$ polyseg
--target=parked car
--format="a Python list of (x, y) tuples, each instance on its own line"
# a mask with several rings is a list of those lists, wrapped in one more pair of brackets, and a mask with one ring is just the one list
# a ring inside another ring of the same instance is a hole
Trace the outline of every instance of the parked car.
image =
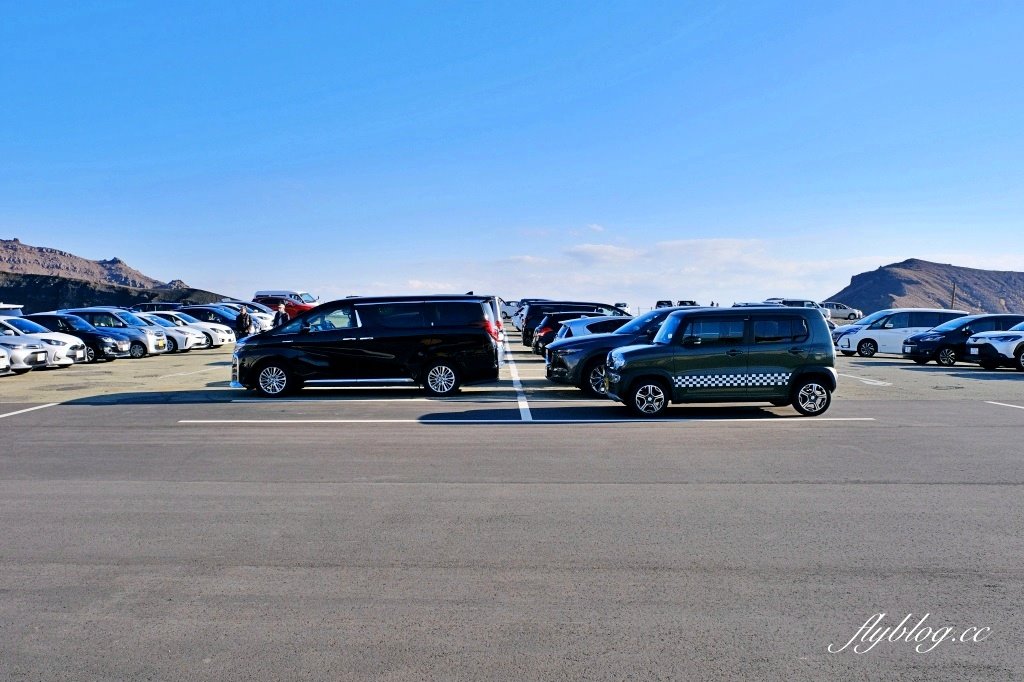
[(861, 319), (857, 323), (838, 328), (831, 333), (839, 351), (846, 355), (851, 356), (856, 353), (863, 357), (871, 357), (878, 353), (903, 354), (903, 341), (910, 336), (925, 332), (945, 322), (969, 314), (965, 311), (930, 308), (899, 308), (883, 310)]
[(831, 319), (831, 310), (812, 300), (806, 299), (782, 298), (776, 297), (767, 299), (766, 300), (767, 303), (777, 303), (789, 307), (798, 307), (811, 308), (817, 310), (826, 320)]
[(967, 353), (967, 339), (976, 333), (1005, 331), (1024, 321), (1024, 315), (1016, 314), (985, 314), (983, 315), (970, 315), (952, 319), (928, 331), (908, 337), (903, 343), (903, 356), (919, 364), (924, 364), (934, 359), (939, 365), (948, 367), (963, 359)]
[(74, 315), (54, 313), (39, 313), (28, 315), (24, 318), (30, 320), (52, 331), (71, 335), (81, 339), (85, 346), (85, 361), (91, 363), (100, 360), (112, 361), (119, 358), (129, 357), (130, 340), (127, 335), (107, 329), (102, 330), (95, 327), (82, 318)]
[(6, 316), (19, 317), (24, 315), (22, 304), (12, 304), (0, 302), (0, 315)]
[(966, 345), (966, 352), (962, 359), (974, 363), (980, 364), (984, 369), (993, 370), (1002, 366), (1012, 367), (1019, 371), (1024, 371), (1024, 322), (1003, 331), (994, 331), (978, 333), (969, 338)]
[(693, 300), (678, 300), (674, 303), (676, 307), (697, 307), (698, 303)]
[(153, 302), (138, 303), (132, 306), (129, 309), (134, 312), (152, 312), (162, 310), (176, 310), (181, 308), (185, 304), (178, 302)]
[(0, 345), (0, 375), (2, 375), (10, 373), (10, 354), (6, 348)]
[(187, 352), (195, 349), (208, 347), (209, 343), (205, 334), (184, 326), (179, 327), (164, 318), (151, 313), (140, 313), (139, 318), (163, 328), (166, 335), (167, 345), (167, 352), (171, 353), (178, 352)]
[(572, 311), (568, 312), (551, 312), (544, 316), (533, 332), (532, 350), (535, 354), (543, 355), (545, 347), (555, 338), (564, 321), (585, 318), (592, 315), (598, 315), (595, 313)]
[(57, 312), (80, 317), (101, 330), (110, 330), (130, 336), (129, 356), (134, 359), (164, 353), (167, 349), (166, 335), (163, 329), (143, 320), (133, 313), (124, 309), (109, 307), (92, 307), (88, 308), (64, 309)]
[(16, 335), (10, 330), (0, 331), (0, 346), (6, 351), (9, 362), (9, 370), (15, 374), (23, 374), (37, 368), (43, 368), (47, 367), (48, 355), (43, 343), (30, 337)]
[(486, 296), (401, 296), (397, 297), (356, 297), (325, 303), (268, 332), (239, 340), (232, 359), (232, 387), (254, 389), (262, 396), (279, 396), (309, 385), (329, 385), (420, 384), (429, 395), (446, 396), (455, 393), (464, 384), (496, 381), (499, 364), (497, 329), (491, 318), (491, 304)]
[(615, 331), (630, 321), (632, 317), (612, 316), (594, 316), (563, 321), (560, 328), (556, 334), (556, 339), (575, 338), (592, 334), (610, 333)]
[(499, 299), (502, 318), (511, 320), (512, 317), (520, 305), (519, 301), (511, 300), (513, 301), (507, 301), (503, 299)]
[(606, 378), (607, 397), (625, 404), (637, 417), (663, 416), (670, 403), (715, 402), (767, 402), (777, 406), (790, 404), (803, 416), (817, 416), (829, 409), (838, 378), (834, 366), (835, 354), (824, 318), (813, 308), (700, 308), (672, 312), (665, 320), (651, 343), (617, 348), (608, 354)]
[(204, 305), (200, 306), (186, 306), (176, 312), (185, 313), (201, 321), (224, 325), (234, 330), (238, 313), (233, 310), (213, 305)]
[[(249, 303), (248, 305), (243, 303), (225, 302), (223, 301), (212, 305), (232, 311), (237, 315), (244, 309), (248, 311), (258, 333), (272, 328), (274, 316), (273, 312), (264, 312), (267, 308), (261, 304)], [(258, 305), (262, 310), (249, 306), (255, 306)]]
[(633, 314), (627, 302), (617, 302), (612, 305), (622, 310), (629, 315)]
[(533, 298), (525, 298), (519, 300), (519, 306), (512, 317), (513, 326), (518, 330), (523, 330), (523, 319), (528, 309), (528, 307), (531, 303), (546, 302), (551, 299)]
[(63, 368), (79, 362), (85, 362), (86, 356), (86, 346), (78, 337), (67, 334), (52, 331), (23, 317), (14, 317), (2, 316), (0, 320), (0, 332), (12, 334), (41, 342), (47, 352), (47, 366), (51, 368)]
[(863, 317), (863, 312), (840, 302), (827, 301), (819, 304), (823, 308), (829, 310), (833, 319), (839, 319), (854, 320)]
[(303, 313), (313, 309), (317, 304), (317, 299), (306, 292), (301, 292), (282, 290), (267, 290), (265, 291), (257, 291), (253, 298), (253, 302), (259, 303), (271, 309), (276, 310), (277, 306), (282, 303), (285, 305), (285, 312), (293, 319)]
[(673, 300), (658, 300), (655, 304), (655, 309), (674, 307)]
[(604, 396), (605, 361), (609, 351), (619, 347), (641, 343), (649, 343), (654, 337), (664, 320), (674, 311), (693, 308), (671, 308), (656, 309), (627, 320), (623, 326), (611, 333), (602, 333), (553, 341), (546, 349), (546, 378), (555, 383), (574, 385), (593, 396)]
[(166, 320), (178, 327), (185, 327), (203, 333), (207, 342), (207, 347), (214, 348), (219, 347), (225, 344), (235, 342), (235, 334), (232, 327), (222, 324), (203, 321), (183, 311), (159, 311), (152, 314)]
[(523, 315), (522, 326), (522, 344), (528, 347), (532, 346), (534, 330), (546, 314), (553, 312), (591, 312), (606, 316), (618, 315), (628, 317), (627, 313), (620, 309), (604, 303), (569, 301), (544, 301), (544, 302), (529, 303)]

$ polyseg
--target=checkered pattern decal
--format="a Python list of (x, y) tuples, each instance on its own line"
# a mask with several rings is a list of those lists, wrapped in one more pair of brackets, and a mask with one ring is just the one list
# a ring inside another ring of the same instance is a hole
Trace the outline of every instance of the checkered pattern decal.
[(788, 384), (791, 374), (787, 373), (759, 373), (747, 374), (738, 374), (691, 375), (675, 376), (673, 380), (676, 388), (732, 387), (751, 386), (755, 387), (766, 386), (784, 386)]

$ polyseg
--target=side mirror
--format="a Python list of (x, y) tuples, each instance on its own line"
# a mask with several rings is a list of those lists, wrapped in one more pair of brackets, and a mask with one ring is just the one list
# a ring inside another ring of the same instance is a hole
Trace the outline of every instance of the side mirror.
[(888, 322), (884, 324), (883, 328), (886, 329), (891, 329), (894, 327), (893, 323), (889, 322)]
[(974, 332), (968, 327), (965, 328), (961, 330), (962, 335), (967, 336), (971, 336)]
[(5, 336), (15, 336), (14, 332), (10, 330), (5, 329), (3, 332), (4, 337)]
[(657, 336), (658, 328), (649, 328), (645, 333), (646, 338), (651, 341)]
[(310, 326), (308, 324), (304, 324), (300, 327), (299, 332), (301, 334), (308, 334), (312, 331), (311, 330)]

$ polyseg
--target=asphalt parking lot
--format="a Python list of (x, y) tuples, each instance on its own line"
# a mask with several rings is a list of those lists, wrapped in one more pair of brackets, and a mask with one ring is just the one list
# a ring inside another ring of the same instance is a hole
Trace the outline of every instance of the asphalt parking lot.
[[(429, 399), (410, 389), (319, 389), (275, 401), (227, 388), (230, 350), (208, 351), (0, 378), (0, 565), (0, 679), (748, 679), (767, 680), (876, 679), (1019, 679), (1023, 675), (1024, 517), (1020, 436), (1024, 427), (1024, 373), (915, 365), (897, 358), (838, 358), (841, 386), (825, 416), (801, 419), (793, 409), (762, 406), (676, 406), (658, 422), (632, 420), (624, 408), (545, 381), (542, 361), (511, 338), (511, 362), (496, 385), (468, 387), (454, 400)], [(943, 642), (924, 654), (905, 641), (883, 641), (867, 653), (835, 652), (878, 612), (894, 627), (909, 613), (937, 628), (989, 627), (992, 634), (982, 642)]]

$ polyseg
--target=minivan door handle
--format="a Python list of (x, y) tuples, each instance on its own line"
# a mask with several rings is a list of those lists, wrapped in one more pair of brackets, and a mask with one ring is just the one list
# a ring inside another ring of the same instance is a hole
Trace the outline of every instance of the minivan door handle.
[(735, 357), (743, 354), (743, 351), (735, 349), (728, 350), (725, 354), (731, 357)]
[(793, 355), (801, 355), (805, 353), (805, 350), (801, 348), (797, 347), (793, 347), (788, 350), (789, 353)]

